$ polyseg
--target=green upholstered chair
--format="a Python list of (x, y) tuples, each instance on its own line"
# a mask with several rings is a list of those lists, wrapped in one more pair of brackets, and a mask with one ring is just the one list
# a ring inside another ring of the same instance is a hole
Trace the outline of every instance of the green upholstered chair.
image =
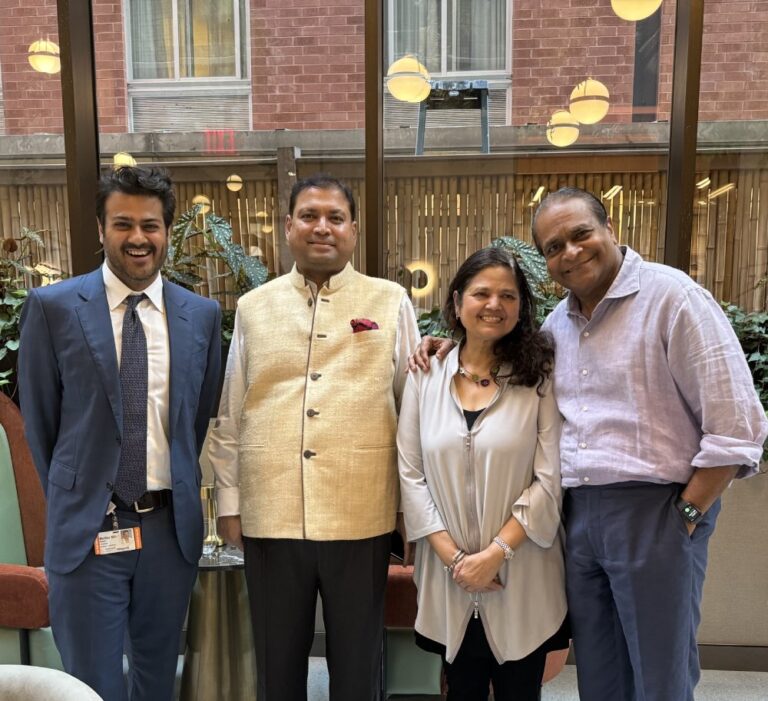
[(415, 643), (413, 627), (416, 616), (416, 589), (413, 579), (413, 566), (403, 567), (397, 563), (389, 567), (388, 580), (385, 598), (385, 624), (383, 686), (385, 699), (392, 695), (432, 695), (439, 696), (441, 692), (441, 660), (439, 656), (422, 650)]
[(55, 646), (49, 625), (47, 580), (42, 569), (45, 532), (45, 500), (24, 435), (22, 417), (16, 405), (5, 395), (0, 392), (0, 664), (28, 664), (61, 669), (61, 660)]

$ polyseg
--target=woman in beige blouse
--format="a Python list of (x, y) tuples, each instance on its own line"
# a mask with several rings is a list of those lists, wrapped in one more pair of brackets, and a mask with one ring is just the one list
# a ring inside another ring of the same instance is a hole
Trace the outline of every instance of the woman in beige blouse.
[(560, 417), (550, 390), (553, 353), (550, 338), (535, 329), (534, 299), (515, 259), (499, 248), (487, 248), (470, 255), (453, 279), (443, 314), (460, 342), (442, 362), (432, 361), (429, 372), (409, 375), (399, 417), (398, 444), (402, 507), (410, 540), (417, 542), (414, 577), (418, 590), (417, 643), (444, 656), (449, 701), (487, 701), (490, 683), (497, 701), (538, 699), (547, 651), (567, 646), (564, 570), (559, 531), (561, 498), (558, 449)]

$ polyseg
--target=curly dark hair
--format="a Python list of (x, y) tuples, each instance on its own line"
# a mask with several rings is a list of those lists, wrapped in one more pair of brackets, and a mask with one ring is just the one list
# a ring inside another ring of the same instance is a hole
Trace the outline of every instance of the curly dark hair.
[(550, 335), (535, 327), (536, 305), (526, 278), (514, 256), (500, 248), (488, 247), (471, 254), (460, 267), (450, 284), (447, 298), (443, 310), (444, 319), (454, 335), (463, 339), (466, 332), (455, 311), (454, 292), (461, 299), (466, 288), (474, 277), (486, 268), (499, 266), (513, 271), (520, 295), (519, 321), (511, 332), (496, 342), (494, 352), (500, 362), (512, 366), (509, 374), (499, 374), (497, 378), (507, 378), (510, 384), (536, 388), (540, 396), (542, 385), (552, 372), (554, 361), (554, 344)]
[(124, 194), (158, 198), (161, 202), (165, 227), (169, 228), (174, 218), (176, 203), (176, 198), (168, 171), (160, 167), (151, 166), (139, 167), (123, 166), (114, 170), (110, 169), (103, 174), (98, 184), (96, 203), (97, 217), (102, 226), (105, 227), (106, 201), (111, 194), (117, 192)]

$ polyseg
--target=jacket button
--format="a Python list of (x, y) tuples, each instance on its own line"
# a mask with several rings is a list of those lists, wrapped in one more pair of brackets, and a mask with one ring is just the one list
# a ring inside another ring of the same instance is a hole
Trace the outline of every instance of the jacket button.
[(304, 458), (309, 459), (315, 456), (317, 454), (316, 453), (310, 450), (305, 450), (303, 454)]
[(310, 297), (307, 302), (308, 307), (312, 307), (313, 305), (313, 301)]
[(121, 445), (121, 436), (117, 435), (116, 438), (116, 443), (119, 445)]
[(310, 379), (314, 381), (315, 381), (321, 377), (321, 374), (316, 372), (314, 372), (310, 374)]
[(306, 413), (309, 418), (313, 417), (320, 414), (321, 413), (313, 409), (309, 409)]
[(106, 489), (111, 492), (114, 492), (114, 487), (113, 483), (109, 482), (107, 482), (106, 485)]

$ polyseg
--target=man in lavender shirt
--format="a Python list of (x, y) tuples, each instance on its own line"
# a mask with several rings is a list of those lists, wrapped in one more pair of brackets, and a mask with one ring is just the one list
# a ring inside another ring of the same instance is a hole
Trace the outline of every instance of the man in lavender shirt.
[(555, 394), (564, 420), (561, 449), (566, 539), (566, 577), (581, 698), (591, 701), (691, 701), (700, 675), (696, 636), (709, 539), (720, 507), (719, 497), (731, 480), (756, 473), (768, 427), (742, 351), (730, 324), (711, 295), (678, 269), (644, 261), (634, 250), (618, 245), (602, 202), (583, 190), (567, 187), (546, 197), (532, 221), (534, 237), (553, 279), (571, 291), (544, 323), (556, 340)]
[[(571, 292), (544, 322), (556, 341), (555, 394), (564, 422), (560, 446), (566, 534), (566, 580), (580, 695), (586, 701), (691, 701), (700, 673), (695, 635), (700, 619), (700, 603), (707, 559), (707, 547), (720, 507), (720, 496), (732, 479), (750, 476), (757, 470), (768, 425), (740, 345), (728, 321), (711, 295), (678, 269), (644, 261), (634, 250), (618, 244), (603, 204), (586, 191), (566, 187), (546, 197), (533, 218), (533, 236), (552, 278)], [(422, 363), (431, 342), (423, 342), (415, 362)]]

